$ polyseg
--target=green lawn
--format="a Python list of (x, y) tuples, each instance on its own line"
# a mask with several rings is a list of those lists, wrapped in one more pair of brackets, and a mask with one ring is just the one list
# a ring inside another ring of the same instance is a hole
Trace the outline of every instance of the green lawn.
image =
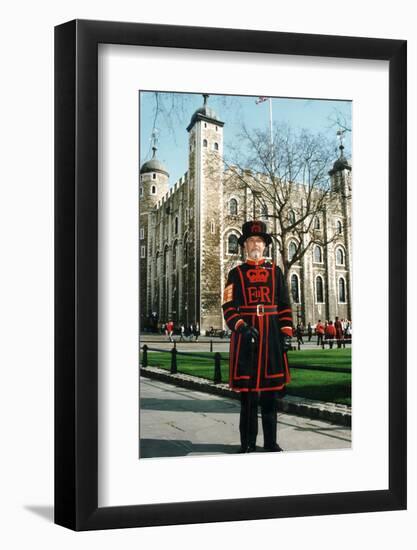
[[(351, 405), (351, 374), (345, 373), (317, 371), (295, 368), (291, 370), (292, 381), (288, 386), (288, 394), (313, 399)], [(351, 364), (351, 349), (335, 349), (333, 350), (295, 351), (289, 353), (289, 359), (290, 369), (292, 365), (323, 367), (327, 366), (349, 368)], [(214, 354), (201, 352), (204, 358), (195, 357), (190, 354), (184, 355), (177, 354), (177, 371), (199, 377), (213, 379), (214, 369)], [(171, 365), (171, 353), (148, 352), (148, 364), (152, 366), (158, 366), (169, 370)], [(222, 382), (228, 382), (228, 353), (221, 353), (222, 359), (226, 359), (221, 362)]]

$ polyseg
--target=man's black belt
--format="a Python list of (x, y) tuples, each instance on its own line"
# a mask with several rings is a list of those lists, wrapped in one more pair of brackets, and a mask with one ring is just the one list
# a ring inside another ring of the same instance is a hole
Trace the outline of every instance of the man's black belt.
[(279, 311), (278, 310), (278, 306), (272, 305), (256, 304), (258, 305), (246, 306), (239, 306), (239, 313), (246, 315), (256, 315), (259, 317), (266, 315), (278, 315)]

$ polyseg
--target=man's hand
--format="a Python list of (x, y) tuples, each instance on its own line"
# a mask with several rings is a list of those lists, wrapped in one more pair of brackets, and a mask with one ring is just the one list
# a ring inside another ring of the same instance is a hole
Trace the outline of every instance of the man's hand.
[(258, 330), (254, 327), (249, 326), (248, 324), (244, 323), (239, 326), (237, 332), (242, 335), (245, 340), (250, 343), (256, 344), (257, 343), (259, 338), (259, 334)]
[(292, 348), (292, 339), (290, 336), (284, 335), (283, 336), (283, 351), (286, 352), (290, 351)]

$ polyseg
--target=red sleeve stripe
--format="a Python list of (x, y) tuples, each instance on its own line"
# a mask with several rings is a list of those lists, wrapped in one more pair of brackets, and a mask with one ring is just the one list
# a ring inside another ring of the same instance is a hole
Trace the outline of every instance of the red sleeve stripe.
[(225, 310), (224, 310), (223, 314), (225, 315), (230, 311), (236, 311), (236, 308), (235, 307), (231, 307), (229, 308)]
[(282, 327), (281, 329), (281, 333), (282, 332), (288, 336), (292, 337), (292, 328), (290, 327)]
[(239, 319), (236, 323), (234, 327), (234, 330), (236, 330), (240, 325), (244, 323), (244, 320), (243, 319)]
[(285, 309), (278, 311), (279, 316), (280, 315), (284, 313), (292, 312), (292, 309), (290, 308), (286, 308), (288, 309)]
[(239, 314), (237, 313), (232, 315), (226, 320), (227, 323), (232, 319), (236, 317), (239, 317)]
[(279, 321), (291, 321), (291, 323), (293, 319), (292, 318), (292, 317), (279, 317)]

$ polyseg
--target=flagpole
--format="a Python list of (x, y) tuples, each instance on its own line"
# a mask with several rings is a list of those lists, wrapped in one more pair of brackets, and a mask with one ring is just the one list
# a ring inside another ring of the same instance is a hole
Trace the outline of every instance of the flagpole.
[(272, 100), (273, 99), (269, 98), (269, 107), (270, 125), (270, 139), (271, 151), (272, 153), (273, 141), (273, 135), (272, 110)]

